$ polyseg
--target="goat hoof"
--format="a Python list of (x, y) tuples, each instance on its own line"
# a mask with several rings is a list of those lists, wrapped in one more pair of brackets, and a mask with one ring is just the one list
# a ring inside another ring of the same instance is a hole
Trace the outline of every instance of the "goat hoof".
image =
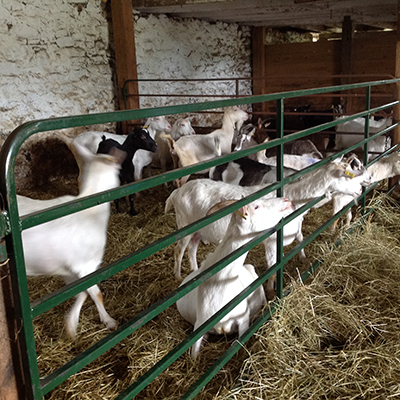
[(117, 329), (118, 325), (118, 322), (111, 318), (106, 321), (103, 321), (107, 327), (108, 329), (113, 330)]

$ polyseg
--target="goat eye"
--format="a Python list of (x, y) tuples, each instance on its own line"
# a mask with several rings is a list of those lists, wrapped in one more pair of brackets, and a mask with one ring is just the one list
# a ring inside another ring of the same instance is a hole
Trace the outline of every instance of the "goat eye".
[(256, 211), (259, 207), (257, 204), (255, 207)]

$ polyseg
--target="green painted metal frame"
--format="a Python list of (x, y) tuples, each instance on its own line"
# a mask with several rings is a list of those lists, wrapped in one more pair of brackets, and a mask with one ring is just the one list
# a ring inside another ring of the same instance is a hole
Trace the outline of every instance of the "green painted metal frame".
[[(283, 295), (282, 269), (285, 263), (335, 220), (345, 212), (340, 212), (285, 255), (283, 253), (283, 240), (282, 229), (284, 225), (317, 203), (323, 197), (313, 200), (279, 223), (276, 228), (262, 234), (186, 284), (171, 293), (48, 376), (41, 379), (38, 368), (33, 325), (34, 318), (91, 286), (104, 280), (185, 236), (194, 232), (261, 196), (276, 190), (281, 196), (283, 185), (362, 145), (367, 149), (369, 137), (368, 121), (366, 124), (364, 139), (357, 144), (287, 178), (283, 178), (283, 144), (329, 128), (358, 117), (364, 117), (369, 121), (370, 114), (399, 104), (398, 100), (370, 110), (371, 87), (395, 83), (400, 80), (389, 80), (247, 97), (238, 99), (138, 110), (132, 110), (34, 121), (22, 125), (12, 132), (4, 144), (0, 154), (0, 188), (6, 208), (0, 215), (0, 228), (5, 238), (10, 267), (17, 318), (20, 328), (19, 336), (29, 399), (39, 399), (160, 313), (227, 265), (234, 259), (261, 242), (270, 235), (277, 232), (278, 259), (276, 264), (270, 268), (251, 285), (200, 327), (138, 380), (117, 397), (118, 400), (131, 399), (180, 356), (202, 335), (210, 329), (218, 319), (225, 315), (273, 274), (278, 271), (278, 299)], [(14, 172), (16, 156), (23, 142), (35, 133), (72, 127), (121, 121), (205, 110), (234, 105), (241, 105), (267, 101), (277, 101), (277, 110), (279, 139), (242, 151), (170, 172), (129, 185), (70, 202), (64, 205), (22, 217), (18, 213)], [(21, 234), (23, 230), (69, 214), (168, 182), (189, 174), (269, 148), (278, 146), (277, 182), (243, 199), (213, 215), (202, 219), (146, 246), (99, 270), (37, 301), (30, 303), (23, 253)], [(347, 90), (366, 87), (366, 110), (357, 114), (283, 137), (284, 99), (315, 94)], [(182, 398), (186, 399), (193, 398), (201, 389), (259, 327), (269, 317), (271, 310), (258, 319), (232, 347)], [(380, 132), (386, 134), (400, 123), (396, 123)]]

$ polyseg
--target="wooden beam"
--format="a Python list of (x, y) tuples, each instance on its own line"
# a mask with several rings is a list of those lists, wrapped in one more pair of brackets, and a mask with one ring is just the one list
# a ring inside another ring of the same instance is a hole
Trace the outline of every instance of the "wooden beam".
[(204, 4), (208, 5), (211, 3), (222, 3), (231, 2), (234, 0), (177, 0), (132, 0), (132, 4), (133, 8), (146, 7), (167, 7), (176, 6), (193, 5), (197, 5)]
[(134, 0), (133, 6), (137, 11), (149, 13), (162, 13), (178, 17), (203, 19), (214, 21), (233, 22), (250, 25), (263, 23), (265, 27), (278, 27), (296, 25), (318, 25), (341, 24), (345, 15), (351, 15), (354, 23), (367, 24), (396, 22), (396, 0), (358, 0), (336, 1), (315, 1), (295, 4), (292, 0), (247, 0), (213, 1), (204, 2), (196, 0), (190, 1), (179, 0), (175, 1), (163, 0)]
[[(253, 77), (255, 78), (253, 82), (253, 95), (260, 95), (265, 93), (265, 50), (265, 36), (266, 32), (264, 27), (254, 27), (252, 30), (252, 61)], [(253, 105), (253, 110), (259, 112), (264, 112), (266, 104), (262, 103), (258, 103)]]
[[(351, 75), (353, 72), (353, 26), (352, 21), (350, 16), (345, 16), (343, 21), (342, 30), (341, 53), (341, 75)], [(354, 113), (352, 101), (352, 97), (348, 97), (344, 109), (346, 113), (350, 114)], [(341, 78), (341, 84), (347, 84), (351, 82), (351, 78), (347, 77)]]
[[(135, 44), (134, 27), (132, 3), (131, 0), (111, 0), (111, 10), (115, 49), (116, 69), (119, 105), (120, 109), (139, 109), (139, 97), (128, 97), (124, 99), (122, 92), (123, 87), (126, 80), (137, 79), (137, 65)], [(127, 85), (127, 91), (129, 94), (138, 95), (138, 82), (132, 82)], [(123, 133), (128, 133), (129, 129), (128, 122), (123, 122), (122, 127)]]

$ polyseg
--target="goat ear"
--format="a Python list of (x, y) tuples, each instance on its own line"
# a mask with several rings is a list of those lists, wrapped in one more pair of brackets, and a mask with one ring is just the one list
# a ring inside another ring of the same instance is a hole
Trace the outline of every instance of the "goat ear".
[(243, 207), (238, 210), (237, 209), (237, 214), (244, 219), (247, 219), (248, 214), (247, 210), (247, 206), (243, 206)]
[(344, 155), (342, 155), (342, 156), (331, 161), (334, 162), (336, 164), (337, 164), (341, 163)]
[(264, 128), (266, 128), (272, 123), (270, 122), (264, 124)]
[(327, 200), (331, 200), (332, 198), (332, 193), (330, 191), (326, 191), (328, 192), (325, 192), (325, 196)]
[(353, 160), (358, 159), (357, 155), (354, 153), (350, 153), (347, 158), (346, 161), (349, 165)]

